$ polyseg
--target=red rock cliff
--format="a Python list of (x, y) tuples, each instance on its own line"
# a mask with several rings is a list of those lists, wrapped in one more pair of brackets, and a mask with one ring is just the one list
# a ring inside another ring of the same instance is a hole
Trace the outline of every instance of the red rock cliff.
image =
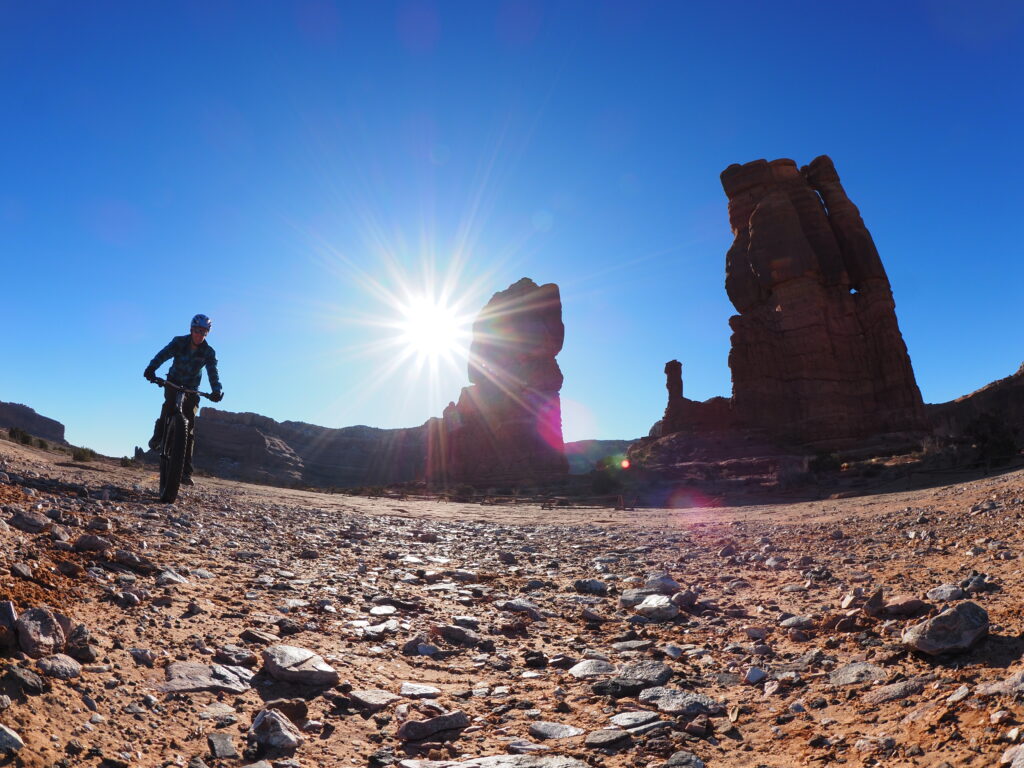
[(428, 422), (427, 478), (435, 485), (466, 482), (470, 484), (552, 480), (568, 473), (562, 434), (559, 392), (564, 379), (555, 358), (562, 347), (564, 336), (559, 289), (555, 284), (538, 285), (526, 277), (492, 297), (474, 323), (469, 365), (470, 386), (463, 388), (457, 403), (450, 403), (441, 418)]
[(897, 322), (891, 288), (875, 245), (854, 204), (848, 199), (831, 160), (823, 155), (801, 169), (791, 160), (758, 161), (728, 167), (720, 176), (729, 201), (729, 217), (735, 240), (727, 255), (726, 290), (739, 314), (729, 320), (733, 331), (729, 361), (733, 382), (733, 409), (740, 424), (766, 430), (780, 438), (805, 443), (834, 444), (875, 434), (924, 430), (927, 425), (923, 403)]

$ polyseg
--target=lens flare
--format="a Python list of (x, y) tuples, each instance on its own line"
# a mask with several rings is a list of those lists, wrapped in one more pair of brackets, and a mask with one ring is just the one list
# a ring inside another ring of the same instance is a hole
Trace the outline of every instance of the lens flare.
[(455, 309), (431, 297), (419, 296), (414, 298), (406, 305), (399, 308), (401, 318), (398, 322), (399, 342), (407, 352), (420, 358), (431, 359), (448, 358), (458, 353), (464, 352), (469, 335), (467, 319), (459, 316)]

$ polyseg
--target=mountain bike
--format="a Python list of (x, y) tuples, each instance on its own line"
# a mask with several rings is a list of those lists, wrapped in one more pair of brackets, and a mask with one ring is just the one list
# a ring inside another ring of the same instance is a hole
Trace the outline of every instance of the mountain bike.
[(185, 395), (193, 394), (210, 399), (212, 394), (184, 388), (160, 378), (156, 378), (153, 382), (162, 387), (175, 390), (174, 407), (164, 419), (162, 441), (160, 451), (160, 480), (159, 487), (160, 501), (164, 503), (172, 503), (176, 500), (181, 482), (186, 453), (188, 422), (184, 415), (183, 404)]

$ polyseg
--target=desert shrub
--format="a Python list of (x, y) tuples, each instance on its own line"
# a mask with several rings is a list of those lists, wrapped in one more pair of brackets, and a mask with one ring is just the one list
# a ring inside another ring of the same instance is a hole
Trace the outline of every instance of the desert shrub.
[(96, 458), (97, 454), (91, 449), (83, 447), (77, 447), (72, 449), (72, 457), (74, 461), (87, 462)]
[(470, 501), (476, 494), (476, 489), (471, 485), (463, 483), (455, 487), (452, 492), (452, 496), (456, 501), (463, 502)]
[(598, 495), (605, 495), (614, 493), (621, 489), (621, 481), (606, 467), (602, 468), (591, 471), (591, 488), (592, 492)]
[(821, 451), (816, 454), (809, 462), (808, 469), (812, 472), (821, 474), (839, 472), (843, 466), (838, 454)]
[(26, 445), (31, 445), (33, 441), (33, 437), (23, 430), (17, 427), (8, 427), (8, 440)]
[(123, 456), (120, 460), (120, 466), (125, 467), (133, 467), (137, 465), (137, 463), (134, 459), (127, 456)]
[(36, 438), (36, 446), (41, 449), (48, 450), (50, 446), (47, 441), (41, 438)]
[(1017, 439), (1014, 433), (1005, 421), (990, 413), (984, 413), (972, 422), (965, 430), (965, 435), (970, 441), (974, 450), (975, 461), (988, 465), (998, 465), (1007, 463), (1018, 451)]

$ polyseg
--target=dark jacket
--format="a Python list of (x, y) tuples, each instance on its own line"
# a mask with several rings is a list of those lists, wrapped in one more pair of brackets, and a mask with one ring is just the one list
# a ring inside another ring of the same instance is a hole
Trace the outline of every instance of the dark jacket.
[(168, 381), (188, 389), (197, 389), (200, 384), (203, 366), (206, 369), (210, 385), (213, 393), (219, 393), (222, 389), (217, 368), (217, 360), (215, 350), (205, 341), (196, 348), (192, 348), (191, 335), (175, 336), (150, 362), (148, 369), (154, 371), (167, 360), (173, 358), (173, 363), (166, 377)]

